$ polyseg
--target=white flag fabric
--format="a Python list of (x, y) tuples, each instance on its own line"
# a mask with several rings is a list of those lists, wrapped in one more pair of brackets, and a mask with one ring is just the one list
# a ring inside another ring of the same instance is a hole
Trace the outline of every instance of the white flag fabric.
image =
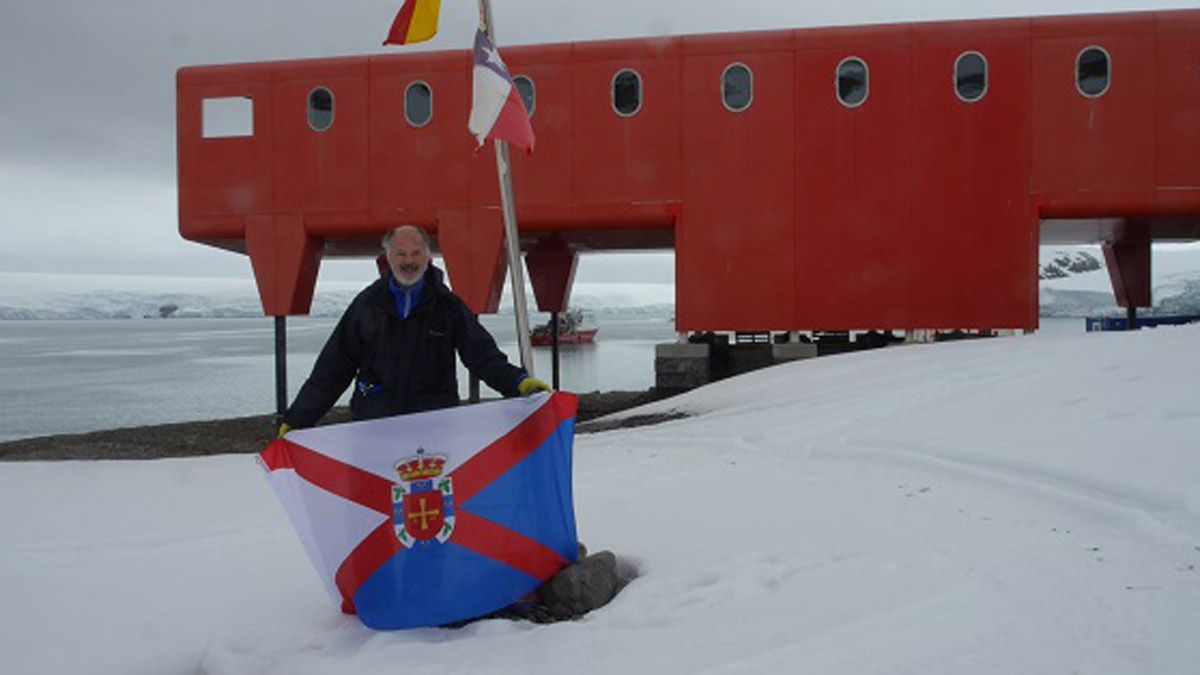
[(440, 625), (486, 614), (518, 601), (578, 557), (571, 484), (571, 452), (577, 396), (559, 392), (423, 413), (295, 431), (274, 442), (259, 455), (267, 477), (327, 591), (349, 613), (356, 613), (367, 626), (384, 629)]

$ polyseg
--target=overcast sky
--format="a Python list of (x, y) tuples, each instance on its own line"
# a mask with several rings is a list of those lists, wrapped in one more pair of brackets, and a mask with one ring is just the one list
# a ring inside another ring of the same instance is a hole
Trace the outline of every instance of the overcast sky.
[[(0, 271), (72, 271), (108, 273), (250, 276), (247, 258), (182, 240), (177, 232), (174, 121), (174, 72), (185, 65), (382, 53), (419, 49), (466, 49), (476, 25), (476, 0), (444, 0), (440, 34), (427, 45), (403, 48), (380, 47), (400, 0), (0, 0)], [(1098, 0), (928, 0), (916, 3), (873, 0), (833, 4), (824, 0), (495, 0), (494, 11), (499, 46), (605, 38), (918, 20), (1119, 11), (1187, 7), (1189, 2)], [(581, 266), (579, 280), (670, 281), (670, 262), (662, 256), (589, 256)], [(341, 263), (323, 269), (322, 277), (351, 278), (356, 274)]]

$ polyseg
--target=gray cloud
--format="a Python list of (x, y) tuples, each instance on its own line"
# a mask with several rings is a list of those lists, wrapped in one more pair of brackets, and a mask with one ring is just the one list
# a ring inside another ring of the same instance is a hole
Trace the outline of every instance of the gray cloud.
[[(176, 233), (174, 181), (174, 72), (181, 65), (303, 58), (397, 51), (379, 45), (402, 0), (363, 0), (347, 2), (280, 0), (183, 2), (176, 0), (7, 0), (0, 8), (0, 237), (0, 269), (61, 270), (63, 245), (72, 246), (72, 266), (89, 265), (89, 271), (172, 271), (192, 273), (247, 274), (245, 259), (181, 241)], [(690, 0), (575, 2), (559, 0), (506, 0), (494, 3), (499, 44), (523, 44), (652, 35), (931, 19), (1185, 7), (1187, 2), (1123, 2), (1100, 0), (989, 0), (969, 4), (942, 0), (913, 4), (868, 0), (854, 5), (788, 0), (741, 0), (735, 3)], [(408, 49), (466, 49), (475, 26), (475, 1), (444, 0), (441, 32), (431, 43)], [(79, 262), (76, 247), (87, 249), (86, 262)]]

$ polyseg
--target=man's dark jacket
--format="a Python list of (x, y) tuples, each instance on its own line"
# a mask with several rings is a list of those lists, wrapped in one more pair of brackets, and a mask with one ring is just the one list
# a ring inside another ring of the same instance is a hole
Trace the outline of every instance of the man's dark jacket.
[(456, 350), (466, 368), (504, 396), (518, 396), (517, 386), (524, 373), (512, 365), (466, 305), (443, 283), (441, 271), (431, 266), (426, 270), (421, 300), (406, 318), (401, 319), (386, 275), (362, 291), (346, 310), (321, 352), (311, 374), (282, 420), (293, 428), (311, 427), (329, 410), (352, 381), (355, 385), (350, 408), (355, 421), (448, 407), (459, 404), (455, 359)]

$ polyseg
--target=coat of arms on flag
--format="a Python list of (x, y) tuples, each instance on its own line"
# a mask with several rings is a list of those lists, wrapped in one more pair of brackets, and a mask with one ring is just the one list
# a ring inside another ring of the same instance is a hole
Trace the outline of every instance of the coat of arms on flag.
[(385, 629), (440, 625), (486, 614), (509, 605), (535, 589), (578, 557), (571, 484), (571, 454), (577, 398), (572, 394), (557, 392), (423, 413), (295, 431), (275, 441), (259, 455), (269, 481), (328, 592), (347, 612), (356, 613), (366, 626)]
[(443, 456), (428, 456), (421, 447), (416, 456), (396, 463), (396, 468), (400, 481), (392, 487), (394, 511), (393, 527), (398, 539), (406, 548), (410, 548), (417, 542), (435, 541), (442, 544), (450, 538), (454, 527), (452, 478), (442, 475), (447, 458)]

